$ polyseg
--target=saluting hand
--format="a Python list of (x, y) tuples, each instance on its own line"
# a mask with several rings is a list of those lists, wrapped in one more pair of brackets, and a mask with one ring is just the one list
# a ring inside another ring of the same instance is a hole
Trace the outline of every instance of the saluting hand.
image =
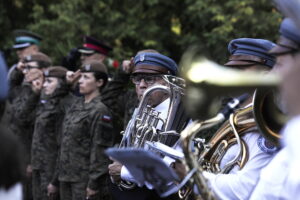
[(17, 69), (22, 72), (25, 68), (25, 64), (23, 62), (19, 61), (16, 68)]
[(31, 87), (34, 92), (38, 94), (39, 94), (42, 88), (44, 80), (43, 72), (41, 70), (37, 69), (31, 69), (25, 76), (25, 80), (26, 82), (31, 83)]
[(42, 89), (43, 85), (43, 80), (41, 79), (36, 79), (32, 81), (32, 90), (37, 94), (39, 94)]
[(123, 60), (122, 65), (122, 69), (125, 73), (130, 74), (133, 70), (133, 65), (134, 67), (133, 62), (133, 58), (129, 59), (131, 60)]
[(77, 72), (69, 71), (67, 71), (66, 76), (67, 83), (71, 85), (75, 84), (79, 79), (81, 75), (81, 74), (80, 70), (75, 71)]

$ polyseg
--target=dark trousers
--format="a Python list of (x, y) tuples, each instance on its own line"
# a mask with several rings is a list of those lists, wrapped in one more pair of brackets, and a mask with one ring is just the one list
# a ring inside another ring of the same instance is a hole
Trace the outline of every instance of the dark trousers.
[(31, 200), (33, 199), (32, 186), (32, 181), (31, 179), (33, 178), (29, 177), (25, 177), (22, 181), (23, 193), (23, 199), (26, 200)]
[(164, 198), (159, 197), (159, 195), (154, 191), (156, 190), (150, 190), (146, 187), (137, 187), (133, 189), (129, 190), (120, 190), (119, 187), (112, 183), (110, 185), (111, 192), (114, 200), (177, 200), (179, 199), (177, 195), (177, 194), (172, 195), (168, 197)]

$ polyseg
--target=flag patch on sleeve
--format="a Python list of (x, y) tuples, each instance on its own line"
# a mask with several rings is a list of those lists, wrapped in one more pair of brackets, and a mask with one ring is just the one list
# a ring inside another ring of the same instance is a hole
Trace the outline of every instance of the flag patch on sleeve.
[(111, 122), (112, 120), (112, 118), (111, 117), (107, 115), (103, 115), (101, 119), (102, 121), (107, 122)]

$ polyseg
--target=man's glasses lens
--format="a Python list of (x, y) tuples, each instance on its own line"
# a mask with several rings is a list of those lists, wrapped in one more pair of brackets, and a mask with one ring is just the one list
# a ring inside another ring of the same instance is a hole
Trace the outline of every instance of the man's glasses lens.
[(28, 70), (33, 68), (37, 68), (37, 66), (26, 65), (25, 68)]
[(146, 84), (150, 84), (148, 85), (154, 84), (157, 79), (158, 76), (154, 75), (134, 75), (136, 76), (132, 76), (132, 82), (135, 84), (140, 84), (141, 80), (144, 80)]

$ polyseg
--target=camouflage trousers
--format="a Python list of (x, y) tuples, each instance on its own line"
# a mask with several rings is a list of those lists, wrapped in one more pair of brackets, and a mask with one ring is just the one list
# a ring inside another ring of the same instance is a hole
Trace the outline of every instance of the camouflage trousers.
[(97, 193), (93, 196), (88, 198), (86, 196), (87, 182), (64, 182), (60, 181), (60, 199), (67, 200), (87, 200), (85, 199), (92, 200), (111, 200), (108, 187), (104, 189), (104, 188)]
[(57, 200), (59, 199), (59, 195), (49, 197), (47, 194), (47, 187), (51, 181), (52, 175), (43, 170), (33, 170), (32, 175), (32, 187), (33, 199), (36, 200)]

